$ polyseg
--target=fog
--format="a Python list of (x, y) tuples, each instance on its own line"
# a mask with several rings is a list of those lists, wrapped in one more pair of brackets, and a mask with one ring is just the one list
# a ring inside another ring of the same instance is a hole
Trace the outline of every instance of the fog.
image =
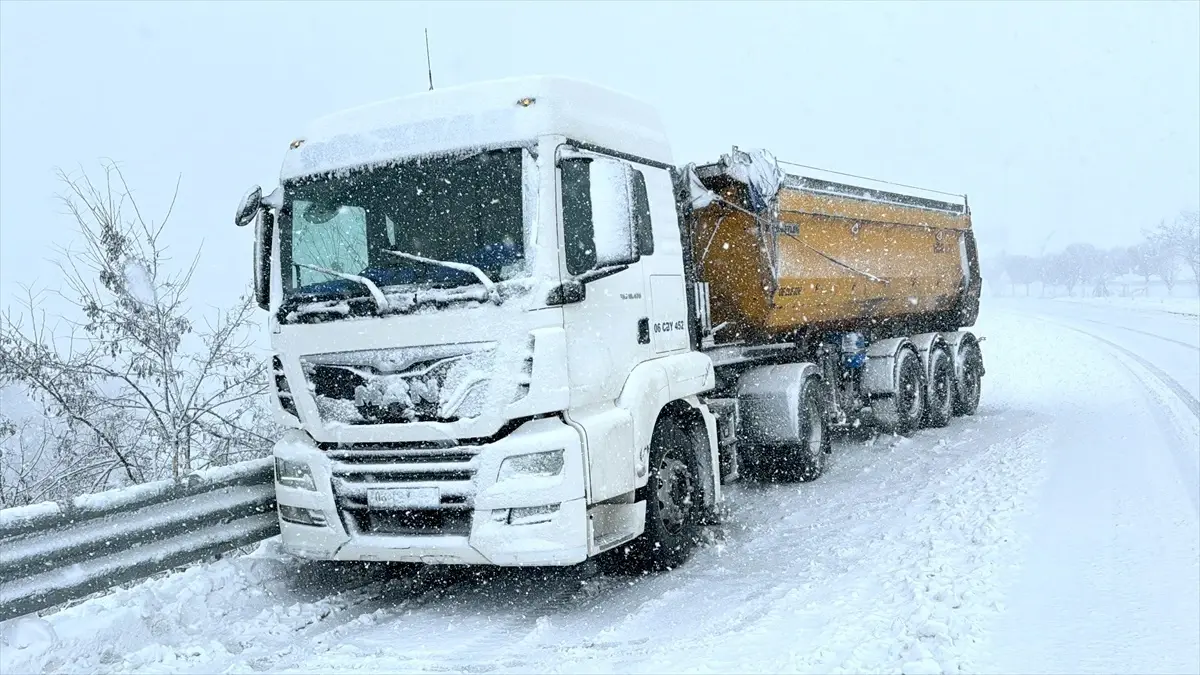
[(251, 184), (274, 185), (286, 146), (311, 118), (352, 106), (427, 88), (423, 28), (430, 32), (435, 87), (531, 73), (582, 77), (644, 98), (661, 110), (679, 164), (714, 159), (731, 146), (767, 148), (783, 159), (970, 195), (982, 256), (1001, 250), (1033, 253), (1083, 239), (1104, 246), (1134, 242), (1143, 228), (1200, 202), (1200, 3), (984, 3), (858, 4), (574, 3), (292, 3), (36, 3), (9, 1), (0, 4), (0, 290), (7, 303), (20, 284), (54, 285), (51, 246), (70, 239), (74, 226), (57, 205), (55, 168), (96, 172), (103, 156), (122, 162), (145, 207), (157, 215), (166, 207), (177, 179), (182, 180), (170, 238), (182, 262), (202, 242), (206, 253), (196, 277), (197, 303), (222, 304), (245, 288), (250, 279), (250, 233), (231, 224), (235, 203)]

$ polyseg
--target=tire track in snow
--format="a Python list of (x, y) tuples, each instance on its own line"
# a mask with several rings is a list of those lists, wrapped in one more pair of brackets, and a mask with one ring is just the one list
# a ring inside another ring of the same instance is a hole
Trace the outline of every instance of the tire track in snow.
[[(1164, 345), (1098, 327), (1075, 328), (1073, 315), (1058, 322), (1018, 310), (1006, 322), (1026, 329), (1010, 335), (1026, 358), (1010, 379), (1027, 379), (1030, 385), (1021, 387), (1032, 402), (1056, 415), (1049, 441), (1046, 486), (1038, 492), (1024, 530), (1030, 542), (1004, 598), (1008, 608), (990, 632), (988, 655), (979, 660), (988, 672), (1195, 672), (1196, 645), (1197, 521), (1187, 491), (1187, 471), (1178, 466), (1171, 450), (1195, 452), (1198, 446), (1190, 408), (1148, 368), (1091, 333), (1099, 332), (1157, 362)], [(1177, 370), (1163, 361), (1166, 370), (1187, 385), (1191, 367)], [(1187, 442), (1177, 442), (1171, 433), (1184, 430)]]
[[(1177, 340), (1154, 333), (1124, 326), (1100, 321), (1092, 319), (1080, 318), (1080, 320), (1095, 324), (1127, 331), (1151, 337), (1175, 344), (1195, 351), (1200, 352), (1200, 346)], [(1092, 333), (1086, 333), (1095, 337)]]
[[(906, 672), (925, 669), (949, 672), (970, 668), (971, 655), (961, 649), (979, 640), (980, 618), (995, 609), (986, 602), (996, 593), (991, 576), (993, 569), (985, 554), (1003, 547), (1009, 540), (1002, 526), (1015, 509), (1037, 455), (1031, 450), (1045, 427), (1037, 425), (959, 457), (962, 461), (944, 464), (920, 490), (914, 490), (914, 499), (868, 538), (853, 558), (861, 567), (886, 559), (883, 574), (847, 578), (849, 584), (828, 589), (837, 609), (809, 644), (792, 651), (788, 658), (772, 667), (777, 671), (851, 672), (898, 668)], [(787, 607), (780, 607), (767, 618), (778, 630), (806, 614), (814, 618), (826, 613), (819, 594)], [(824, 578), (837, 581), (837, 572), (824, 574)], [(757, 631), (771, 635), (779, 630)]]
[(1120, 345), (1090, 332), (1062, 324), (1058, 324), (1088, 336), (1116, 350), (1134, 360), (1148, 370), (1155, 378), (1178, 396), (1198, 419), (1200, 417), (1200, 401), (1183, 387), (1167, 373), (1143, 357)]
[(378, 670), (381, 660), (391, 668), (412, 672), (490, 672), (498, 669), (520, 667), (520, 659), (505, 658), (512, 649), (518, 651), (545, 631), (553, 614), (597, 594), (596, 584), (585, 566), (540, 571), (515, 568), (445, 568), (426, 574), (435, 580), (419, 589), (400, 589), (401, 599), (384, 593), (372, 609), (319, 634), (321, 648), (258, 664), (271, 672), (314, 672), (314, 663), (337, 663), (335, 670), (360, 669)]
[[(1190, 456), (1184, 448), (1196, 446), (1196, 434), (1182, 428), (1178, 420), (1171, 419), (1167, 412), (1170, 408), (1169, 395), (1171, 394), (1189, 410), (1195, 418), (1196, 423), (1200, 426), (1200, 401), (1170, 375), (1143, 357), (1119, 344), (1093, 333), (1060, 321), (1039, 317), (1043, 321), (1084, 335), (1103, 344), (1110, 356), (1122, 365), (1142, 387), (1146, 396), (1153, 403), (1147, 406), (1161, 430), (1173, 437), (1176, 442), (1166, 442), (1172, 460), (1179, 474), (1188, 498), (1196, 514), (1200, 517), (1200, 456)], [(1143, 370), (1133, 367), (1130, 360), (1140, 366)]]

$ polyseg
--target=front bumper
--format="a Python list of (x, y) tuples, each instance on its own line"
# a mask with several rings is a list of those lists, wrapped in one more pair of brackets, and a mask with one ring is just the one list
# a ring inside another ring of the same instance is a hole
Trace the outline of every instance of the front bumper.
[[(325, 452), (303, 433), (289, 430), (274, 448), (276, 458), (308, 465), (316, 490), (275, 483), (279, 505), (306, 509), (322, 517), (325, 525), (304, 525), (280, 519), (283, 549), (293, 554), (313, 559), (391, 561), (442, 564), (485, 564), (511, 566), (571, 565), (585, 560), (588, 553), (588, 518), (585, 500), (582, 441), (577, 431), (556, 418), (531, 420), (495, 443), (436, 450), (398, 450), (367, 446)], [(442, 505), (401, 511), (369, 507), (365, 498), (366, 485), (439, 488)], [(496, 482), (502, 461), (509, 456), (563, 449), (563, 468), (557, 476), (520, 477)], [(510, 509), (556, 506), (557, 510), (533, 524), (509, 524)], [(421, 528), (410, 527), (410, 520), (422, 522)]]

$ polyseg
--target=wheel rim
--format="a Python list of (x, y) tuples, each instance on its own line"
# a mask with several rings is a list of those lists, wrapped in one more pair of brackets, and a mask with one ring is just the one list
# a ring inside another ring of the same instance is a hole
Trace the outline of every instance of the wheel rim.
[(686, 464), (671, 452), (665, 455), (659, 467), (656, 495), (659, 519), (665, 530), (673, 535), (681, 532), (687, 523), (691, 507), (693, 488), (691, 476)]
[(941, 359), (935, 373), (935, 380), (933, 384), (934, 404), (938, 410), (942, 410), (949, 405), (951, 397), (953, 373), (944, 359)]
[(978, 398), (980, 380), (978, 370), (972, 362), (966, 366), (964, 387), (965, 391), (964, 401), (970, 405), (974, 405)]
[(918, 411), (919, 402), (918, 379), (915, 375), (915, 369), (907, 366), (903, 371), (901, 385), (897, 394), (899, 398), (899, 402), (898, 409), (901, 411), (910, 419), (914, 417)]

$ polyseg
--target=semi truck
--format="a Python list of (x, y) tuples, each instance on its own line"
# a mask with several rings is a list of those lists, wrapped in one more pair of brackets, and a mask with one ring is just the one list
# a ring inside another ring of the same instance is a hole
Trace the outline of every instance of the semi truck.
[(733, 149), (715, 161), (677, 165), (657, 111), (635, 98), (576, 79), (536, 76), (424, 92), (337, 113), (314, 122), (285, 152), (278, 188), (249, 190), (236, 211), (237, 226), (254, 225), (254, 295), (268, 319), (272, 407), (282, 431), (273, 451), (282, 547), (294, 555), (317, 559), (513, 566), (573, 565), (595, 557), (620, 569), (649, 571), (673, 568), (688, 560), (705, 526), (722, 518), (726, 486), (739, 478), (809, 482), (823, 474), (836, 430), (868, 424), (898, 435), (947, 425), (954, 416), (975, 413), (984, 372), (980, 341), (970, 330), (978, 314), (981, 280), (968, 200), (785, 171), (769, 151)]

